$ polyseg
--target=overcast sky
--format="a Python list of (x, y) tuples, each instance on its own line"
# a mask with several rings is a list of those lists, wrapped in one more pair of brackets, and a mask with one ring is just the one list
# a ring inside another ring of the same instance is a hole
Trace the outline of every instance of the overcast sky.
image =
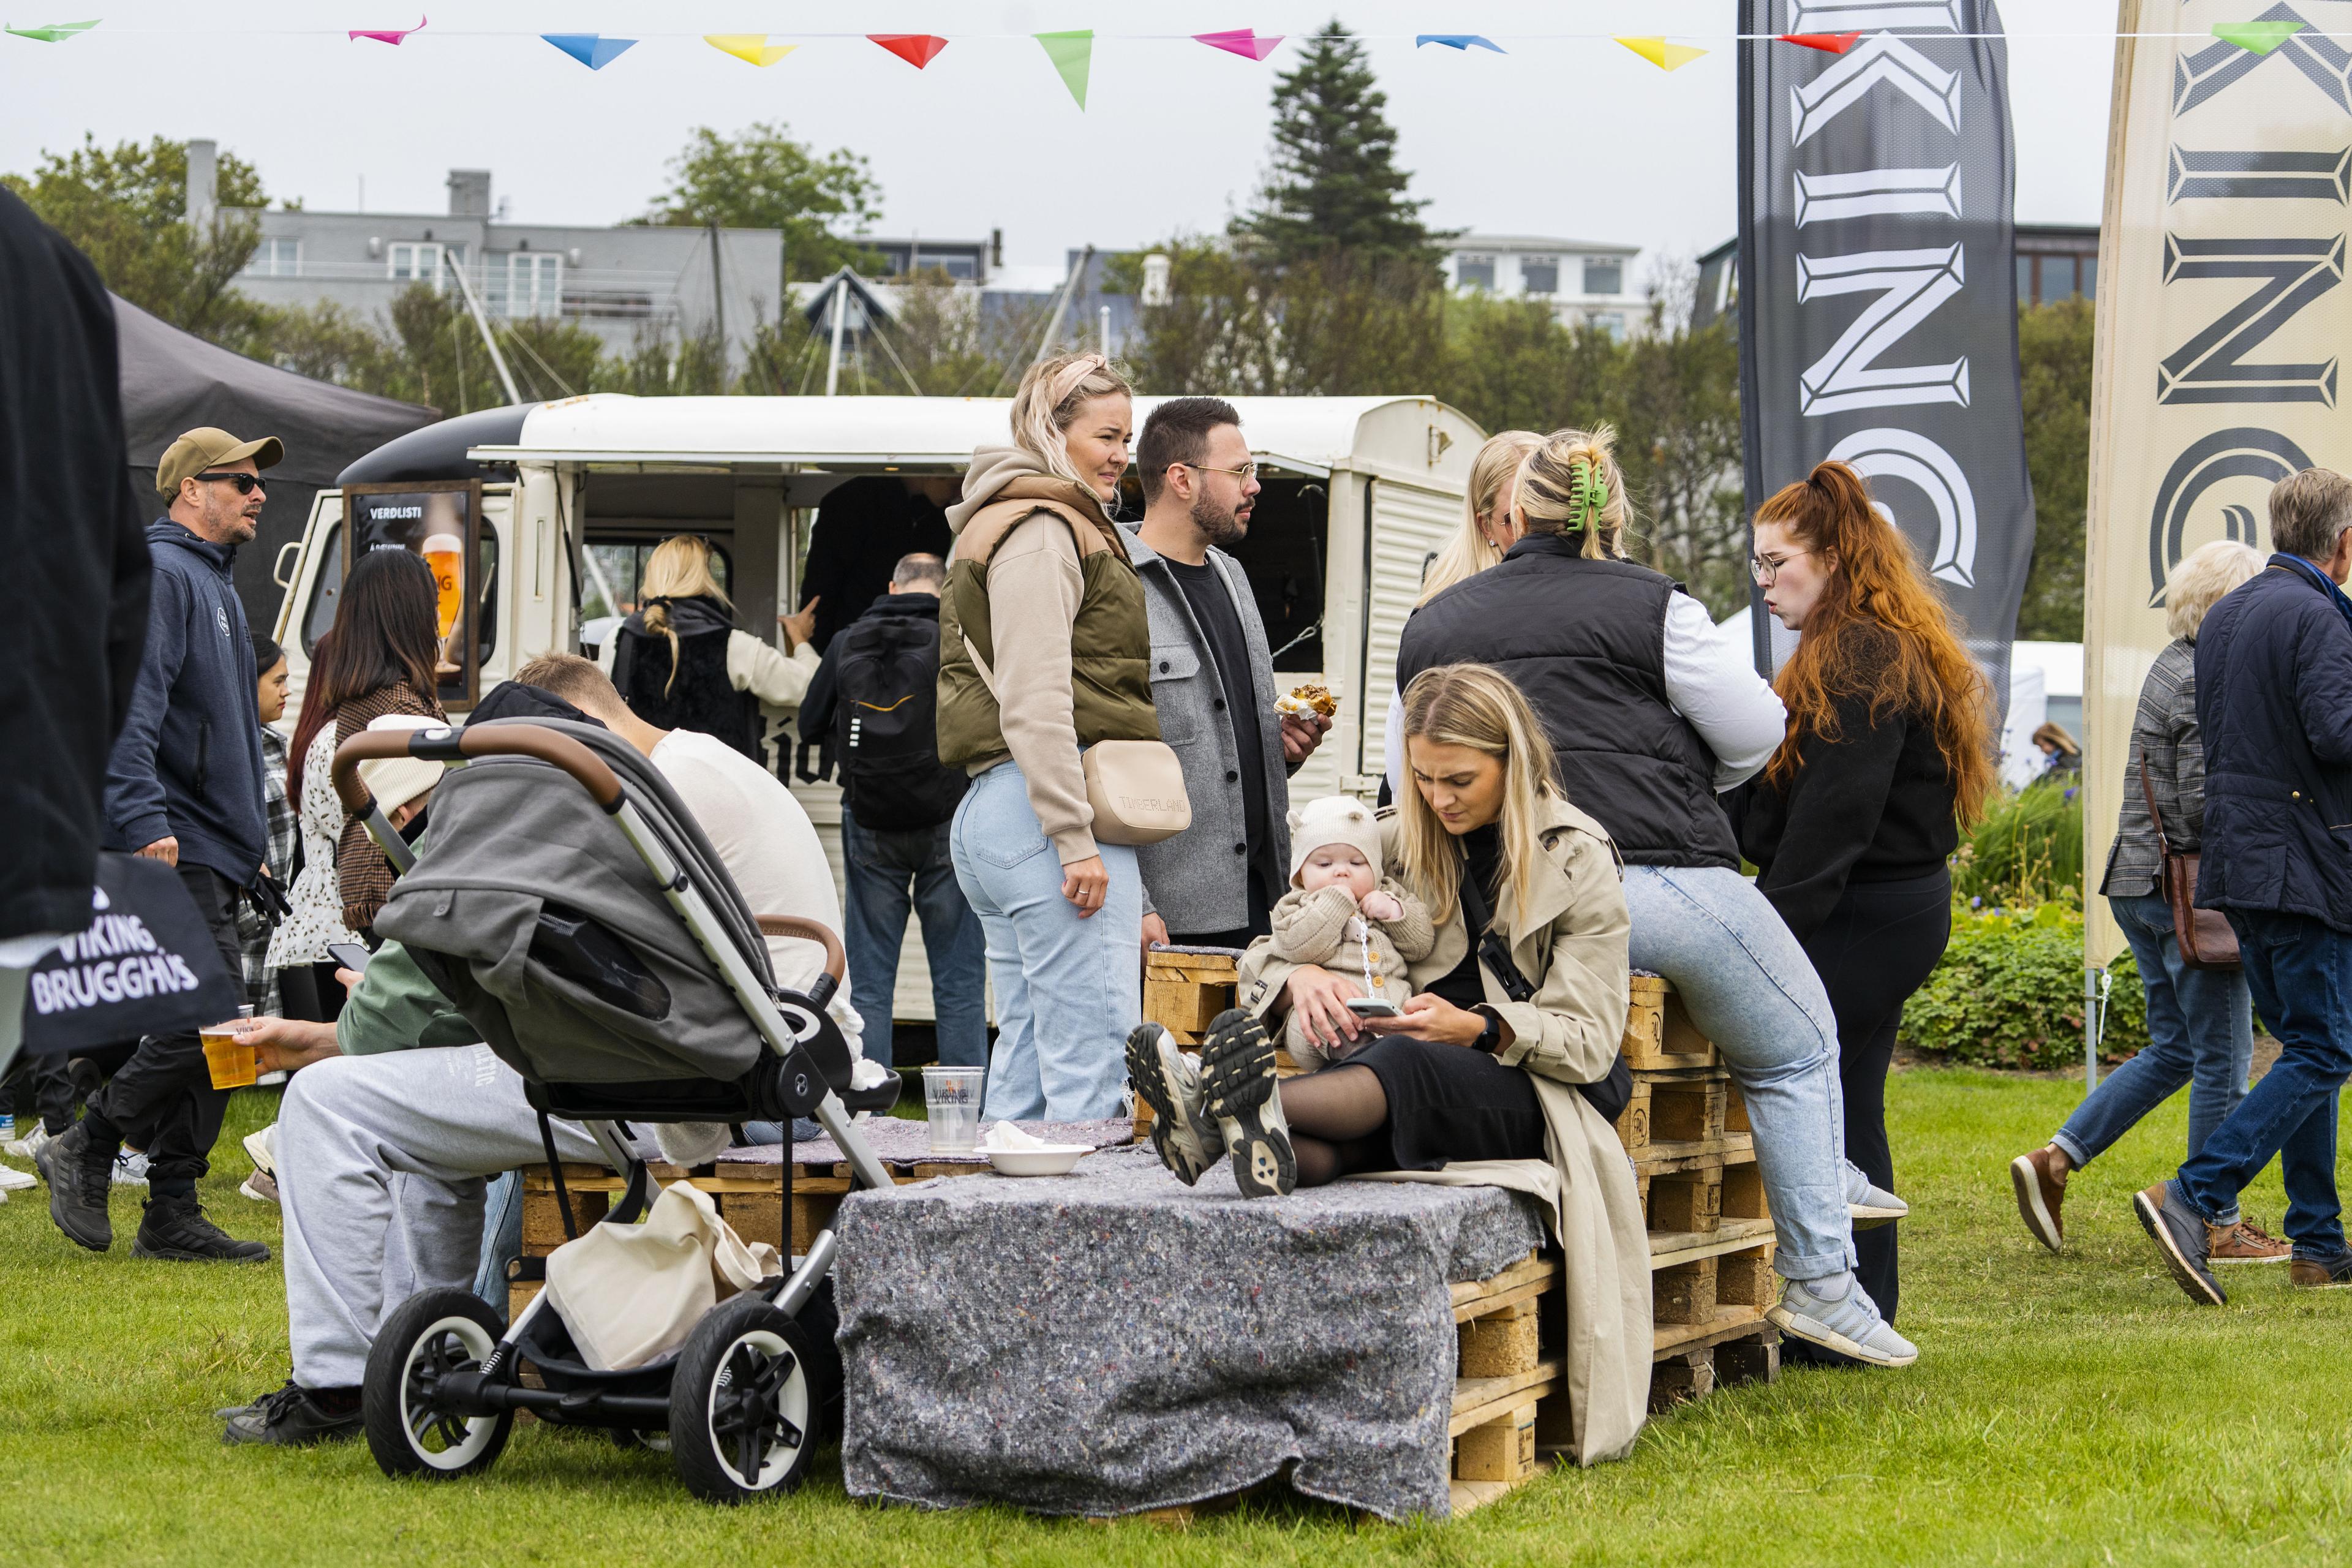
[[(1731, 32), (1735, 0), (856, 0), (823, 5), (742, 0), (229, 0), (199, 8), (174, 0), (110, 0), (100, 31), (57, 46), (0, 37), (0, 169), (20, 171), (81, 139), (212, 138), (259, 167), (270, 195), (331, 210), (379, 211), (443, 213), (449, 167), (488, 167), (516, 221), (604, 224), (642, 212), (689, 130), (782, 119), (802, 140), (865, 154), (886, 195), (879, 233), (961, 239), (1003, 228), (1010, 263), (1057, 263), (1066, 247), (1129, 247), (1180, 229), (1213, 229), (1255, 187), (1267, 153), (1268, 92), (1293, 44), (1260, 65), (1171, 36), (1249, 26), (1262, 34), (1310, 32), (1333, 15), (1366, 37), (1415, 190), (1442, 227), (1613, 241), (1695, 255), (1731, 236), (1736, 223), (1735, 46), (1717, 37), (1688, 39), (1715, 52), (1669, 76), (1606, 39), (1535, 35)], [(2097, 222), (2112, 60), (2113, 0), (2036, 0), (2009, 7), (2021, 221)], [(696, 35), (793, 28), (940, 33), (954, 41), (920, 73), (858, 37), (819, 37), (764, 70), (723, 56)], [(1097, 31), (1088, 110), (1072, 104), (1030, 32), (1090, 26)], [(644, 38), (633, 50), (595, 74), (530, 35), (549, 28)], [(1412, 46), (1422, 30), (1486, 33), (1509, 55)], [(413, 26), (422, 5), (435, 23), (397, 49), (323, 29)]]

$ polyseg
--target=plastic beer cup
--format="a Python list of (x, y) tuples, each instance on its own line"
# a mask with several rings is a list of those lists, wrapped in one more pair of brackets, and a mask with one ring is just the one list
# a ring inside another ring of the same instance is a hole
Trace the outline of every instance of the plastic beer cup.
[(985, 1074), (985, 1068), (929, 1066), (923, 1069), (930, 1152), (939, 1153), (961, 1153), (976, 1151)]
[(252, 1016), (251, 1006), (240, 1006), (237, 1018), (199, 1029), (198, 1034), (214, 1089), (224, 1089), (253, 1085), (258, 1077), (257, 1047), (244, 1042), (242, 1026)]

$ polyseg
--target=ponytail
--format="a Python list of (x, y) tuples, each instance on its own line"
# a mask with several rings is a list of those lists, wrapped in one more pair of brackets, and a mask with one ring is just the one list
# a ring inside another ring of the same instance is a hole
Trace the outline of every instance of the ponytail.
[(647, 604), (641, 613), (642, 624), (646, 633), (661, 635), (667, 641), (671, 654), (672, 665), (663, 695), (667, 698), (674, 688), (681, 660), (680, 643), (670, 623), (667, 600), (653, 600)]

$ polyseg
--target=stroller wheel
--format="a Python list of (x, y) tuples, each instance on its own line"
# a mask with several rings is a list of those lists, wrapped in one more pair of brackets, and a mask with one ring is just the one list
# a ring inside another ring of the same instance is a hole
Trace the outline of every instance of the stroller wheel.
[(716, 1309), (695, 1328), (677, 1363), (671, 1388), (672, 1460), (689, 1490), (708, 1501), (731, 1503), (793, 1491), (804, 1476), (818, 1438), (814, 1427), (820, 1399), (812, 1381), (808, 1331), (756, 1291), (748, 1291)]
[(424, 1292), (409, 1299), (388, 1318), (371, 1350), (362, 1393), (363, 1424), (370, 1449), (385, 1475), (452, 1479), (485, 1470), (502, 1451), (512, 1424), (511, 1411), (473, 1415), (452, 1411), (436, 1395), (442, 1377), (489, 1358), (502, 1330), (493, 1308), (468, 1291), (445, 1289)]

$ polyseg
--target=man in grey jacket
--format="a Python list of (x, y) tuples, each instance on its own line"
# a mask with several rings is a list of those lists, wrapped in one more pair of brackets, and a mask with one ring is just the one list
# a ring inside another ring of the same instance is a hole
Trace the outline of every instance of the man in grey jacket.
[(1179, 755), (1192, 811), (1192, 826), (1185, 834), (1137, 851), (1145, 891), (1143, 942), (1238, 947), (1269, 930), (1268, 912), (1287, 881), (1287, 778), (1318, 745), (1328, 721), (1276, 715), (1275, 681), (1264, 628), (1244, 568), (1224, 550), (1245, 537), (1259, 483), (1236, 410), (1221, 399), (1188, 396), (1162, 404), (1147, 418), (1136, 450), (1147, 511), (1129, 545), (1146, 595), (1150, 628), (1152, 692), (1163, 739)]

